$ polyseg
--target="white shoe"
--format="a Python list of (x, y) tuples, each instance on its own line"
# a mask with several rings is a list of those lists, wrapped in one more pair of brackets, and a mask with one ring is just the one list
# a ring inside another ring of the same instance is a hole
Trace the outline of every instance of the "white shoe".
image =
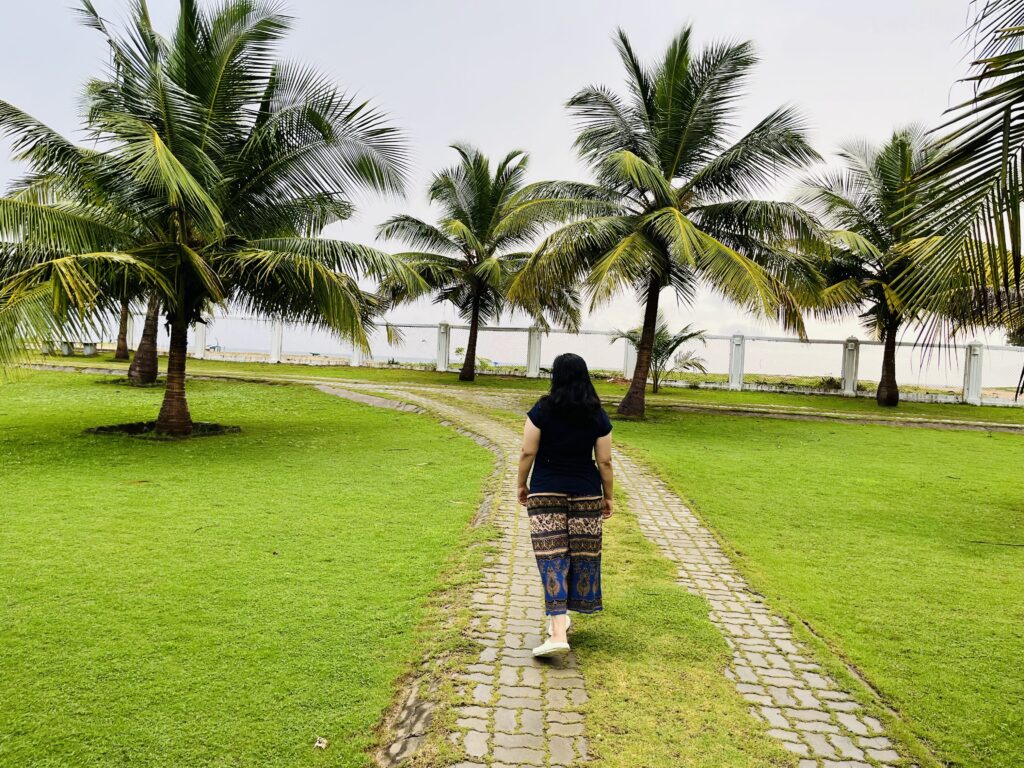
[(568, 643), (558, 643), (548, 640), (533, 649), (532, 654), (534, 658), (545, 658), (560, 657), (566, 655), (570, 651), (570, 647)]
[[(552, 626), (552, 621), (550, 617), (547, 626), (547, 634), (549, 638), (553, 635)], [(566, 630), (567, 634), (572, 624), (571, 618), (567, 612), (566, 617)]]

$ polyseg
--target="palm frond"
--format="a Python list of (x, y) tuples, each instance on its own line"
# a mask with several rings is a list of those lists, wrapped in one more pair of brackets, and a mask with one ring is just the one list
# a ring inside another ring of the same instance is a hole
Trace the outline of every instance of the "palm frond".
[(434, 226), (414, 217), (406, 215), (396, 215), (377, 227), (377, 237), (385, 239), (396, 239), (415, 249), (423, 249), (450, 254), (459, 252), (459, 246), (447, 235)]
[(753, 195), (778, 182), (781, 175), (821, 159), (806, 139), (807, 129), (805, 120), (792, 108), (780, 108), (769, 115), (735, 143), (694, 173), (693, 177), (680, 190), (680, 196), (693, 194), (698, 200), (714, 200), (722, 196)]

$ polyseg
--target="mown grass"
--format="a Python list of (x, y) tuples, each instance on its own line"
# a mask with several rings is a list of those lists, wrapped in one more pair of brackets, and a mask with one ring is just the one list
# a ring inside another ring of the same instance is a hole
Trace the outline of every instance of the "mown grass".
[(820, 422), (795, 422), (715, 414), (656, 412), (645, 422), (616, 422), (614, 435), (664, 475), (675, 490), (718, 532), (751, 582), (779, 609), (808, 624), (839, 655), (854, 666), (900, 714), (912, 733), (929, 743), (940, 758), (953, 765), (993, 768), (1024, 764), (1024, 564), (1024, 492), (1016, 474), (1024, 458), (1024, 437), (1019, 435)]
[[(830, 413), (866, 419), (923, 419), (999, 423), (1024, 425), (1024, 408), (911, 402), (905, 401), (897, 408), (880, 408), (871, 397), (849, 398), (837, 395), (817, 395), (702, 389), (664, 386), (658, 394), (648, 393), (647, 403), (654, 408), (673, 405), (741, 409), (750, 406), (811, 414)], [(458, 374), (391, 368), (224, 362), (212, 360), (189, 360), (188, 369), (192, 375), (219, 375), (263, 378), (336, 380), (391, 385), (409, 384), (446, 387), (456, 391), (475, 391), (513, 390), (540, 394), (549, 388), (550, 380), (498, 375), (479, 375), (474, 383), (459, 382)], [(127, 364), (102, 356), (91, 358), (40, 357), (38, 362), (79, 367), (98, 367), (127, 370)], [(600, 395), (610, 401), (619, 400), (627, 391), (625, 383), (597, 380), (595, 385)], [(166, 361), (161, 358), (161, 370), (165, 369)]]
[(797, 760), (766, 735), (766, 728), (748, 714), (748, 705), (722, 673), (732, 655), (722, 635), (709, 621), (707, 603), (675, 585), (675, 568), (641, 532), (634, 516), (622, 505), (605, 526), (602, 587), (606, 597), (606, 611), (596, 615), (575, 617), (572, 642), (587, 677), (587, 734), (596, 765), (602, 768), (700, 768), (794, 766)]
[[(0, 386), (0, 666), (3, 678), (0, 711), (0, 765), (28, 767), (367, 765), (375, 725), (391, 701), (396, 681), (423, 653), (417, 629), (449, 554), (466, 544), (468, 523), (494, 459), (487, 450), (426, 418), (356, 405), (304, 388), (197, 381), (188, 385), (195, 418), (242, 426), (241, 434), (179, 442), (82, 434), (85, 427), (138, 419), (157, 412), (160, 390), (134, 390), (93, 376), (25, 373)], [(313, 749), (317, 736), (328, 739), (327, 750)]]

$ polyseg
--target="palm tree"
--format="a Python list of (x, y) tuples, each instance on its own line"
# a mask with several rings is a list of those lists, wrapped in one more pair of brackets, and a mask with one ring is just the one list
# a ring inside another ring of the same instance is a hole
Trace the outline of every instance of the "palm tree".
[[(691, 352), (680, 353), (672, 362), (673, 356), (682, 344), (697, 340), (704, 342), (705, 331), (693, 328), (692, 324), (688, 324), (674, 334), (670, 331), (664, 316), (659, 312), (651, 354), (650, 377), (652, 381), (652, 392), (656, 394), (659, 390), (660, 383), (665, 374), (673, 370), (690, 370), (706, 372), (704, 361)], [(643, 328), (636, 328), (628, 331), (616, 331), (612, 341), (623, 339), (635, 349), (640, 349)]]
[(146, 386), (156, 382), (159, 371), (157, 343), (161, 305), (160, 296), (154, 292), (148, 296), (140, 341), (129, 366), (128, 375), (129, 383), (138, 386)]
[[(125, 267), (124, 259), (102, 257), (129, 248), (137, 241), (114, 202), (105, 193), (98, 170), (102, 161), (99, 154), (78, 147), (11, 105), (0, 101), (0, 134), (13, 139), (15, 158), (28, 166), (28, 175), (13, 182), (0, 202), (0, 226), (7, 241), (0, 243), (0, 282), (20, 280), (20, 289), (40, 298), (43, 294), (24, 281), (26, 274), (39, 275), (38, 263), (77, 251), (92, 250), (90, 257), (76, 264), (84, 283), (79, 286), (79, 308), (90, 301), (109, 309), (119, 304), (122, 324), (126, 322), (125, 305), (140, 288), (139, 276)], [(6, 317), (20, 316), (20, 323), (7, 327), (9, 345), (0, 359), (0, 363), (9, 363), (20, 356), (26, 339), (36, 340), (79, 335), (73, 328), (84, 320), (57, 296), (25, 304), (8, 291), (5, 296), (12, 301)], [(13, 311), (17, 305), (30, 314)], [(73, 269), (65, 262), (61, 269)], [(109, 301), (118, 296), (121, 302)]]
[(905, 302), (928, 316), (928, 336), (940, 337), (963, 326), (1021, 326), (1023, 228), (1020, 209), (1024, 199), (1024, 122), (1020, 118), (1024, 100), (1024, 0), (974, 0), (974, 17), (965, 35), (977, 39), (974, 72), (968, 80), (974, 86), (972, 97), (950, 109), (948, 122), (942, 126), (931, 161), (919, 169), (914, 181), (930, 199), (911, 216), (915, 231), (926, 234), (939, 227), (948, 230), (942, 243), (915, 256), (923, 265), (900, 283)]
[[(358, 186), (388, 192), (400, 191), (404, 183), (405, 151), (402, 135), (368, 104), (348, 98), (315, 70), (279, 62), (274, 52), (289, 23), (275, 6), (230, 0), (211, 13), (200, 9), (194, 0), (182, 0), (177, 27), (170, 39), (158, 35), (151, 25), (145, 0), (135, 3), (131, 26), (123, 33), (115, 33), (87, 0), (81, 9), (86, 23), (103, 35), (111, 51), (111, 72), (87, 85), (87, 128), (100, 149), (92, 171), (117, 211), (68, 211), (49, 205), (20, 215), (0, 202), (0, 233), (16, 251), (23, 241), (46, 253), (0, 287), (10, 302), (44, 285), (64, 304), (91, 311), (94, 306), (80, 300), (77, 289), (100, 285), (86, 267), (96, 261), (97, 243), (117, 237), (129, 240), (113, 254), (103, 251), (103, 263), (126, 264), (159, 297), (171, 335), (165, 396), (155, 428), (174, 437), (190, 435), (193, 426), (184, 391), (188, 328), (216, 303), (231, 303), (249, 311), (320, 326), (366, 345), (366, 325), (383, 308), (379, 297), (359, 289), (359, 277), (400, 281), (410, 275), (397, 261), (379, 251), (318, 236), (324, 227), (351, 214), (345, 191)], [(79, 172), (75, 153), (61, 154), (67, 142), (33, 120), (27, 128), (8, 122), (4, 129), (16, 133), (32, 152), (49, 155), (53, 172), (67, 176)], [(64, 273), (74, 264), (73, 281)]]
[[(398, 239), (416, 250), (398, 254), (434, 294), (436, 303), (450, 302), (470, 325), (465, 358), (459, 377), (463, 381), (475, 380), (479, 325), (500, 317), (506, 311), (523, 310), (545, 325), (549, 318), (573, 327), (579, 323), (578, 299), (574, 291), (563, 286), (537, 295), (537, 299), (509, 300), (508, 288), (531, 256), (529, 247), (545, 225), (567, 215), (566, 211), (594, 210), (581, 200), (575, 209), (571, 200), (557, 200), (523, 190), (528, 156), (518, 149), (507, 154), (492, 170), (490, 162), (478, 149), (465, 145), (453, 145), (460, 163), (436, 173), (429, 189), (429, 200), (441, 207), (441, 218), (435, 226), (409, 215), (396, 215), (378, 227), (378, 237)], [(415, 298), (418, 293), (407, 293), (400, 298)]]
[(131, 308), (131, 300), (123, 296), (120, 300), (120, 305), (117, 337), (114, 358), (116, 360), (129, 360), (130, 356), (128, 338), (129, 323)]
[(609, 212), (572, 222), (549, 236), (539, 247), (528, 272), (537, 289), (519, 284), (514, 292), (527, 294), (553, 285), (585, 283), (593, 308), (625, 289), (634, 291), (645, 310), (635, 372), (628, 392), (618, 408), (620, 414), (642, 417), (662, 291), (671, 286), (680, 302), (691, 304), (699, 287), (709, 287), (745, 309), (771, 317), (781, 316), (787, 327), (804, 332), (797, 302), (814, 297), (818, 278), (808, 264), (784, 248), (787, 241), (814, 237), (814, 221), (795, 204), (747, 198), (779, 179), (779, 174), (803, 167), (818, 158), (807, 142), (803, 122), (792, 109), (781, 108), (767, 116), (746, 134), (731, 142), (730, 128), (737, 120), (737, 102), (756, 60), (751, 43), (715, 44), (695, 51), (690, 28), (685, 28), (669, 45), (661, 61), (649, 67), (639, 62), (625, 33), (619, 30), (616, 42), (626, 73), (628, 91), (624, 97), (599, 84), (582, 89), (567, 103), (580, 127), (575, 146), (598, 180), (596, 185), (548, 186), (547, 195), (599, 200), (614, 206)]
[(909, 222), (929, 200), (923, 189), (910, 184), (916, 174), (930, 162), (934, 152), (923, 129), (915, 126), (897, 130), (881, 148), (862, 143), (846, 146), (839, 154), (845, 165), (844, 169), (822, 175), (809, 183), (803, 198), (804, 203), (818, 214), (827, 227), (831, 247), (826, 250), (819, 266), (828, 283), (844, 295), (846, 311), (862, 310), (860, 317), (866, 329), (884, 345), (882, 371), (876, 397), (880, 406), (896, 406), (899, 402), (899, 390), (896, 378), (896, 345), (900, 330), (917, 318), (902, 298), (899, 282), (911, 279), (911, 272), (921, 269), (921, 263), (912, 257), (927, 242), (933, 249), (940, 240), (942, 232), (930, 232), (926, 238), (909, 226)]
[[(29, 174), (10, 185), (3, 205), (5, 213), (12, 218), (9, 227), (17, 228), (17, 222), (46, 206), (72, 213), (80, 213), (122, 223), (127, 221), (116, 206), (120, 203), (109, 196), (101, 171), (102, 155), (75, 146), (11, 105), (0, 101), (0, 134), (14, 138), (16, 158), (28, 166)], [(123, 270), (110, 274), (112, 282), (102, 288), (103, 294), (118, 297), (118, 336), (115, 359), (128, 359), (127, 326), (132, 302), (144, 297), (145, 286)], [(129, 378), (133, 383), (148, 384), (155, 381), (157, 373), (156, 342), (159, 299), (151, 300), (139, 353), (130, 366)], [(130, 247), (137, 241), (131, 236), (107, 232), (100, 246), (113, 249)], [(9, 258), (0, 261), (0, 279), (23, 266), (22, 261), (9, 254)], [(16, 237), (22, 241), (29, 234), (27, 230)], [(82, 243), (73, 241), (68, 244), (71, 250)], [(53, 328), (49, 332), (60, 335), (60, 328)]]

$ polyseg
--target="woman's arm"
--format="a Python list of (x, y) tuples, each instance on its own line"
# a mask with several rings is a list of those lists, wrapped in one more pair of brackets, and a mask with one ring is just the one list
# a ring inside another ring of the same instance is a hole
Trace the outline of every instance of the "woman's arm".
[(612, 515), (614, 505), (613, 494), (614, 482), (612, 462), (611, 439), (611, 432), (597, 439), (595, 446), (595, 457), (601, 478), (604, 500), (604, 508), (603, 517), (606, 519)]
[(526, 505), (528, 492), (527, 484), (529, 475), (535, 460), (539, 444), (541, 432), (539, 428), (535, 426), (531, 420), (527, 418), (524, 425), (523, 439), (519, 464), (517, 485), (518, 489), (518, 499), (520, 504)]

